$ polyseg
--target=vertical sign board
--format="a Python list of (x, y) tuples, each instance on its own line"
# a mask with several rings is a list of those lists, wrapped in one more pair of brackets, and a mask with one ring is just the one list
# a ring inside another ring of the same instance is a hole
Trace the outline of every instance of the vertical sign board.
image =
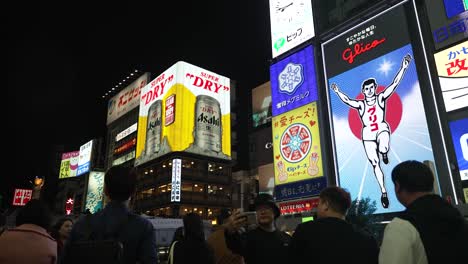
[[(333, 153), (336, 164), (337, 184), (349, 190), (353, 199), (363, 199), (368, 197), (377, 202), (377, 213), (389, 213), (405, 209), (397, 200), (391, 178), (391, 171), (396, 165), (405, 160), (434, 161), (433, 153), (418, 78), (403, 5), (399, 4), (322, 44), (325, 73), (328, 91), (330, 122), (332, 127)], [(396, 28), (395, 21), (399, 23)]]
[(314, 28), (312, 6), (312, 0), (269, 0), (271, 29), (272, 49), (272, 57), (274, 58), (288, 51), (311, 38), (315, 36)]
[(314, 54), (312, 46), (308, 46), (303, 49), (270, 66), (270, 75), (272, 92), (272, 112), (273, 116), (272, 123), (274, 165), (275, 173), (275, 197), (277, 201), (287, 200), (316, 195), (326, 186), (322, 165), (318, 122), (317, 103), (318, 98), (317, 89), (316, 72), (314, 60)]
[(230, 79), (188, 63), (180, 61), (172, 66), (142, 89), (140, 103), (135, 164), (137, 166), (171, 152), (182, 151), (227, 160), (231, 159), (230, 92)]
[(90, 169), (92, 151), (93, 139), (80, 147), (80, 152), (78, 162), (77, 176), (81, 175), (89, 171)]
[(104, 180), (105, 173), (103, 172), (91, 171), (89, 175), (87, 192), (86, 199), (85, 208), (90, 210), (91, 213), (95, 213), (101, 209), (102, 209), (103, 205)]
[(436, 50), (449, 46), (461, 40), (468, 38), (468, 0), (425, 0), (427, 14), (429, 21)]
[(79, 156), (79, 151), (75, 151), (73, 152), (63, 153), (60, 168), (59, 177), (60, 179), (64, 178), (73, 177), (77, 175), (78, 162)]
[(434, 55), (436, 65), (445, 106), (447, 112), (463, 108), (468, 106), (468, 40), (439, 52)]
[(468, 118), (458, 120), (449, 122), (450, 129), (456, 157), (459, 171), (460, 173), (460, 179), (463, 181), (468, 181)]
[(15, 206), (25, 206), (32, 198), (32, 189), (15, 189), (14, 194), (12, 205)]
[(181, 159), (173, 159), (172, 164), (172, 176), (171, 185), (172, 183), (171, 190), (171, 202), (180, 202), (181, 200), (181, 166), (182, 164)]

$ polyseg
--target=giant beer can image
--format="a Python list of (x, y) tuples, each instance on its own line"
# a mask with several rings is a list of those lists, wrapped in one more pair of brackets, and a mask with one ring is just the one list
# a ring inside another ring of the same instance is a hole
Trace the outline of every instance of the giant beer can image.
[(146, 134), (145, 151), (145, 155), (148, 156), (159, 152), (161, 148), (162, 128), (162, 100), (158, 100), (153, 102), (148, 111), (147, 128)]
[(203, 152), (212, 151), (218, 153), (222, 153), (222, 138), (221, 111), (220, 104), (215, 98), (205, 95), (199, 95), (196, 97), (195, 108), (195, 125), (193, 135), (194, 133), (194, 145), (201, 149)]

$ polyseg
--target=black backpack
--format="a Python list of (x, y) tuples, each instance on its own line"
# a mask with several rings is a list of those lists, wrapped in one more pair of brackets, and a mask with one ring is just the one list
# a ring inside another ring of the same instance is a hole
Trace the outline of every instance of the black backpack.
[(87, 229), (83, 240), (72, 242), (67, 249), (66, 256), (62, 263), (67, 264), (85, 264), (98, 263), (102, 264), (109, 263), (117, 264), (124, 263), (124, 247), (120, 237), (121, 232), (127, 224), (131, 216), (128, 214), (126, 218), (119, 224), (117, 229), (110, 233), (102, 233), (102, 230), (93, 230), (91, 223), (92, 214), (85, 217), (85, 225)]

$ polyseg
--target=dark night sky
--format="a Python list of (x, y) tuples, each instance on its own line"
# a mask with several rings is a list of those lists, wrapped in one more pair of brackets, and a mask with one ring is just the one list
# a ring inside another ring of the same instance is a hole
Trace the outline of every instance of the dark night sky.
[(271, 55), (270, 46), (268, 4), (267, 0), (255, 1), (244, 0), (228, 1), (178, 1), (172, 0), (124, 4), (116, 2), (106, 5), (95, 1), (91, 4), (67, 2), (24, 4), (9, 9), (5, 40), (7, 47), (8, 91), (6, 116), (8, 120), (3, 127), (8, 136), (3, 139), (10, 145), (5, 153), (10, 159), (3, 164), (6, 168), (1, 176), (2, 192), (30, 176), (47, 174), (46, 165), (51, 162), (48, 153), (53, 145), (65, 145), (65, 151), (75, 150), (89, 139), (105, 135), (106, 101), (101, 96), (136, 68), (157, 75), (180, 59), (239, 81), (237, 89), (251, 89), (269, 79), (268, 66)]

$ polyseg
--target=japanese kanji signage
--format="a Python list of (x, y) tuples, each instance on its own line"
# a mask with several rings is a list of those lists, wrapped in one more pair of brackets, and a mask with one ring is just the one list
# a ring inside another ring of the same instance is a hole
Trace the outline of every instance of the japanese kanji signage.
[(180, 159), (173, 159), (172, 164), (172, 179), (171, 184), (172, 182), (171, 193), (171, 202), (180, 202), (181, 200), (181, 172), (182, 160)]
[(309, 103), (317, 100), (317, 90), (316, 73), (314, 61), (314, 55), (312, 47), (309, 46), (274, 64), (270, 68), (270, 73), (272, 96), (272, 110), (273, 116), (277, 116), (281, 114)]
[(468, 107), (468, 40), (452, 47), (439, 52), (434, 55), (444, 102), (446, 111), (453, 111), (464, 107)]
[(15, 206), (24, 206), (31, 200), (32, 196), (32, 189), (15, 189), (14, 194), (12, 205)]
[(273, 133), (273, 148), (275, 171), (275, 186), (310, 179), (323, 176), (322, 162), (317, 109), (317, 103), (314, 102), (301, 107), (275, 117), (273, 117), (272, 125)]
[(63, 153), (60, 167), (59, 178), (65, 178), (72, 177), (76, 176), (78, 167), (79, 153), (81, 152), (77, 151), (72, 152), (64, 153)]
[(296, 182), (275, 186), (274, 191), (275, 201), (282, 201), (296, 199), (303, 197), (308, 197), (315, 196), (319, 195), (322, 190), (327, 186), (327, 182), (325, 177), (320, 177), (312, 179)]
[(67, 198), (65, 205), (65, 211), (66, 215), (68, 215), (72, 214), (74, 206), (74, 199), (72, 197), (68, 197), (70, 198)]
[[(325, 64), (324, 69), (327, 85), (330, 110), (329, 115), (332, 131), (331, 136), (333, 145), (332, 149), (336, 163), (335, 172), (337, 184), (349, 191), (353, 199), (369, 198), (377, 202), (377, 213), (388, 213), (405, 210), (395, 196), (391, 172), (396, 165), (405, 160), (434, 161), (433, 151), (424, 108), (412, 47), (409, 35), (406, 14), (402, 3), (393, 7), (322, 44)], [(360, 31), (361, 37), (354, 40)], [(398, 20), (398, 28), (394, 25)]]
[(468, 4), (466, 0), (425, 0), (426, 4), (427, 15), (429, 19), (434, 42), (436, 49), (444, 48), (465, 38), (468, 38)]

